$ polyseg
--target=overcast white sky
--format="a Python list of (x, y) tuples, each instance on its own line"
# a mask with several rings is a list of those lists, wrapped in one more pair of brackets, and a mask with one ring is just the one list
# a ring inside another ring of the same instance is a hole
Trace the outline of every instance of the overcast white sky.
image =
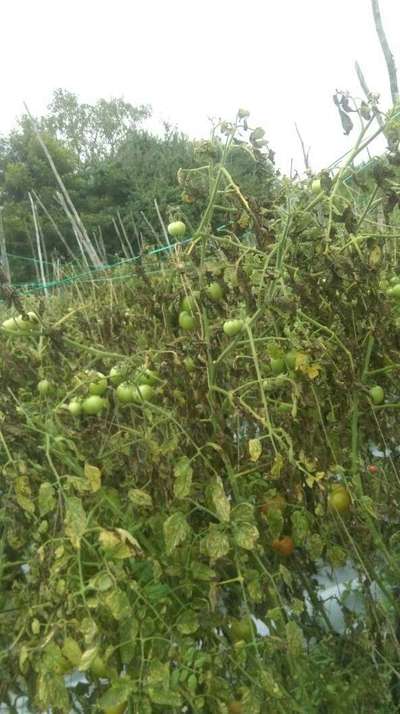
[[(1, 0), (0, 81), (0, 133), (10, 131), (26, 100), (33, 114), (43, 112), (50, 100), (52, 91), (60, 87), (77, 93), (82, 100), (91, 102), (101, 97), (122, 96), (133, 104), (150, 103), (157, 119), (168, 119), (192, 136), (207, 136), (209, 127), (208, 116), (232, 118), (239, 106), (249, 109), (255, 125), (263, 125), (281, 168), (288, 172), (292, 156), (297, 167), (303, 167), (294, 125), (296, 121), (307, 144), (312, 145), (311, 162), (314, 169), (319, 169), (333, 161), (354, 142), (355, 134), (344, 137), (332, 99), (335, 89), (349, 90), (362, 96), (354, 70), (355, 59), (361, 64), (371, 90), (380, 91), (382, 108), (387, 108), (389, 102), (388, 81), (383, 58), (373, 24), (370, 0), (200, 0), (10, 0)], [(400, 68), (400, 0), (381, 0), (381, 10), (390, 44)]]

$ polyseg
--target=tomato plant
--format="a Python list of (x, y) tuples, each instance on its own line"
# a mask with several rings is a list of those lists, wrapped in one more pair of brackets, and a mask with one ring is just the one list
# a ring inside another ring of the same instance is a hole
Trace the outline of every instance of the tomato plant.
[(89, 381), (88, 388), (89, 394), (99, 396), (103, 396), (107, 389), (107, 379), (104, 374), (100, 372), (92, 371), (87, 374)]
[(134, 400), (134, 386), (126, 382), (121, 382), (118, 386), (116, 390), (116, 395), (118, 400), (122, 403), (132, 403)]
[(38, 391), (41, 396), (45, 396), (51, 393), (52, 389), (52, 384), (47, 379), (43, 379), (38, 382), (38, 383), (37, 387)]
[(400, 282), (387, 290), (387, 296), (397, 299), (395, 300), (400, 299)]
[(189, 295), (187, 295), (183, 298), (181, 307), (183, 312), (193, 313), (196, 308), (200, 298), (200, 291), (195, 290)]
[(253, 639), (255, 630), (254, 625), (251, 619), (247, 617), (240, 619), (233, 619), (230, 623), (230, 633), (232, 638), (234, 642), (240, 641), (244, 641), (248, 642)]
[(286, 365), (288, 369), (293, 370), (295, 370), (296, 366), (297, 355), (298, 355), (297, 351), (293, 350), (287, 352), (284, 356), (284, 360)]
[(76, 417), (80, 415), (82, 412), (82, 405), (80, 400), (74, 399), (69, 402), (68, 407), (69, 411), (71, 415)]
[(273, 375), (277, 376), (281, 374), (285, 371), (285, 360), (282, 358), (271, 358), (271, 360), (270, 364)]
[(109, 373), (109, 377), (111, 384), (115, 387), (116, 387), (124, 381), (124, 373), (119, 366), (115, 366), (113, 367), (112, 367)]

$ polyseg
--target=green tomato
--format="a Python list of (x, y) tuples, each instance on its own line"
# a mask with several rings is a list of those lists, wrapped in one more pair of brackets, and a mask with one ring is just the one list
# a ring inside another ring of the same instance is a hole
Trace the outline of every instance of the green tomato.
[(247, 642), (252, 641), (254, 632), (254, 627), (251, 619), (246, 617), (239, 620), (235, 619), (231, 621), (230, 630), (232, 638), (235, 642), (243, 640)]
[(52, 386), (50, 382), (46, 379), (42, 379), (44, 380), (40, 380), (37, 386), (38, 391), (41, 396), (45, 396), (49, 394), (52, 390)]
[(72, 400), (71, 400), (68, 406), (68, 408), (72, 416), (77, 417), (81, 415), (82, 409), (82, 405), (80, 400), (74, 399)]
[(174, 221), (169, 224), (167, 228), (169, 235), (175, 238), (180, 238), (184, 236), (186, 232), (186, 225), (181, 221)]
[(152, 401), (155, 396), (155, 391), (151, 385), (145, 384), (141, 384), (133, 386), (133, 397), (134, 401), (138, 403), (142, 403), (148, 401)]
[(104, 714), (124, 714), (126, 710), (127, 704), (128, 703), (124, 702), (123, 703), (104, 709)]
[(384, 399), (384, 392), (383, 388), (379, 385), (375, 385), (369, 389), (369, 393), (370, 397), (374, 404), (378, 405), (383, 403)]
[(19, 329), (26, 331), (30, 331), (36, 326), (39, 321), (37, 314), (31, 311), (27, 312), (27, 320), (20, 314), (16, 319)]
[(284, 360), (287, 367), (291, 370), (295, 370), (296, 367), (297, 351), (293, 350), (291, 350), (284, 355)]
[(281, 374), (285, 371), (285, 362), (283, 358), (271, 358), (271, 370), (274, 375), (277, 376)]
[(119, 384), (116, 390), (117, 399), (123, 403), (132, 403), (134, 400), (134, 394), (135, 386), (123, 381), (121, 384)]
[(314, 179), (311, 184), (311, 190), (313, 194), (318, 195), (321, 191), (321, 183), (320, 179)]
[(220, 301), (222, 300), (224, 296), (224, 292), (222, 286), (217, 282), (212, 282), (207, 286), (206, 291), (207, 296), (212, 300), (216, 302)]
[(148, 368), (142, 368), (136, 373), (135, 380), (136, 384), (141, 384), (156, 385), (159, 380), (158, 376), (155, 372)]
[(223, 326), (223, 330), (226, 335), (230, 337), (234, 337), (241, 332), (244, 326), (244, 321), (240, 319), (232, 319), (225, 322)]
[(88, 388), (89, 394), (98, 396), (102, 396), (106, 392), (108, 384), (107, 383), (107, 379), (103, 373), (99, 372), (92, 372), (88, 374), (93, 381), (89, 382)]
[(228, 704), (228, 710), (229, 714), (243, 714), (243, 707), (242, 703), (238, 700), (234, 700)]
[(106, 405), (106, 401), (98, 395), (92, 395), (83, 400), (82, 405), (82, 409), (85, 414), (90, 415), (96, 415), (100, 413), (104, 409)]
[(195, 370), (195, 363), (192, 357), (188, 356), (183, 360), (183, 363), (188, 372), (191, 372)]
[(328, 504), (331, 510), (341, 513), (348, 511), (350, 507), (351, 503), (351, 499), (349, 493), (345, 487), (345, 486), (339, 484), (334, 486), (331, 492), (328, 497)]
[(115, 366), (113, 367), (112, 367), (109, 373), (109, 377), (111, 384), (115, 387), (122, 383), (124, 379), (124, 375), (121, 371), (119, 367)]
[(10, 333), (14, 333), (18, 332), (19, 328), (18, 321), (17, 323), (17, 318), (9, 318), (2, 323), (2, 329)]
[(400, 282), (387, 290), (386, 293), (389, 297), (392, 297), (396, 299), (400, 299)]
[(179, 315), (179, 325), (183, 331), (192, 331), (196, 329), (196, 321), (194, 317), (190, 313), (186, 311), (182, 311)]
[(195, 310), (200, 297), (200, 292), (196, 290), (191, 293), (183, 298), (181, 307), (183, 311), (191, 313)]

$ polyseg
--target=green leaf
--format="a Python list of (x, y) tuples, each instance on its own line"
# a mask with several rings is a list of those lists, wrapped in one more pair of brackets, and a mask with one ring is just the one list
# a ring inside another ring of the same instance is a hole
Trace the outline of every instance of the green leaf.
[(146, 492), (142, 490), (138, 489), (130, 489), (128, 492), (128, 496), (131, 502), (138, 508), (153, 508), (153, 502), (151, 496)]
[(110, 688), (103, 694), (98, 703), (102, 709), (107, 709), (121, 705), (127, 702), (131, 694), (134, 690), (134, 685), (132, 681), (127, 679), (121, 679), (121, 680), (114, 682)]
[(174, 485), (174, 493), (176, 498), (183, 499), (189, 496), (191, 490), (193, 470), (190, 464), (190, 460), (186, 456), (182, 456), (178, 461), (174, 469), (175, 482)]
[(199, 622), (197, 613), (190, 609), (187, 609), (180, 615), (177, 621), (177, 628), (181, 634), (188, 635), (192, 634), (198, 630), (199, 626)]
[(81, 499), (73, 496), (66, 499), (65, 514), (64, 523), (66, 535), (68, 536), (74, 548), (79, 549), (80, 547), (80, 541), (86, 530), (86, 525), (87, 521), (85, 512), (82, 505)]
[(259, 533), (258, 529), (254, 525), (246, 523), (240, 523), (235, 526), (234, 533), (234, 539), (237, 545), (242, 548), (248, 550), (252, 550), (254, 547), (259, 537)]
[(44, 482), (40, 485), (39, 490), (38, 499), (40, 515), (43, 516), (52, 511), (55, 507), (56, 502), (55, 495), (55, 490), (53, 486), (50, 482)]
[(45, 709), (52, 708), (64, 714), (69, 714), (70, 710), (70, 704), (69, 695), (65, 685), (63, 676), (57, 675), (53, 672), (49, 671), (41, 671), (37, 680), (37, 685), (36, 696), (41, 709)]
[(196, 580), (207, 581), (211, 580), (215, 578), (216, 574), (215, 570), (211, 568), (207, 565), (198, 561), (193, 561), (191, 564), (191, 569), (193, 577)]
[(128, 597), (126, 593), (120, 590), (114, 590), (106, 595), (104, 600), (104, 604), (109, 608), (114, 619), (119, 620), (126, 619), (131, 613), (131, 609)]
[(64, 641), (62, 649), (62, 654), (70, 663), (76, 667), (78, 666), (82, 655), (80, 647), (77, 641), (71, 637), (67, 637)]
[(221, 477), (216, 477), (214, 481), (211, 486), (211, 498), (217, 514), (218, 518), (223, 522), (229, 522), (230, 518), (230, 503), (225, 493), (223, 483)]
[(148, 692), (151, 700), (154, 704), (161, 705), (161, 706), (178, 707), (182, 705), (182, 699), (179, 693), (170, 691), (165, 691), (153, 688), (149, 688)]
[(260, 682), (263, 687), (268, 695), (276, 699), (279, 699), (283, 697), (283, 693), (280, 687), (275, 680), (273, 676), (269, 671), (265, 670), (260, 670)]
[(292, 529), (292, 533), (294, 541), (299, 544), (303, 543), (307, 535), (309, 530), (309, 526), (307, 517), (305, 511), (296, 511), (291, 515)]
[(290, 621), (285, 625), (288, 649), (289, 654), (295, 657), (300, 656), (304, 653), (305, 649), (305, 645), (303, 633), (300, 627), (293, 621)]
[(163, 689), (168, 690), (170, 686), (170, 668), (168, 662), (162, 662), (156, 659), (151, 661), (147, 678), (147, 683), (149, 687), (158, 687)]
[(169, 555), (174, 551), (176, 547), (186, 540), (190, 533), (190, 528), (183, 513), (178, 511), (170, 516), (163, 524), (163, 529), (167, 552)]

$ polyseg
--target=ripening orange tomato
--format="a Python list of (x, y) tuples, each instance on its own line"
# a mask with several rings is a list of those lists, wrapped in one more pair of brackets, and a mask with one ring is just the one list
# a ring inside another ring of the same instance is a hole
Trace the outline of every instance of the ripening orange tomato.
[(285, 557), (289, 557), (294, 551), (295, 547), (293, 539), (289, 536), (284, 536), (281, 538), (272, 540), (272, 547), (276, 552)]

